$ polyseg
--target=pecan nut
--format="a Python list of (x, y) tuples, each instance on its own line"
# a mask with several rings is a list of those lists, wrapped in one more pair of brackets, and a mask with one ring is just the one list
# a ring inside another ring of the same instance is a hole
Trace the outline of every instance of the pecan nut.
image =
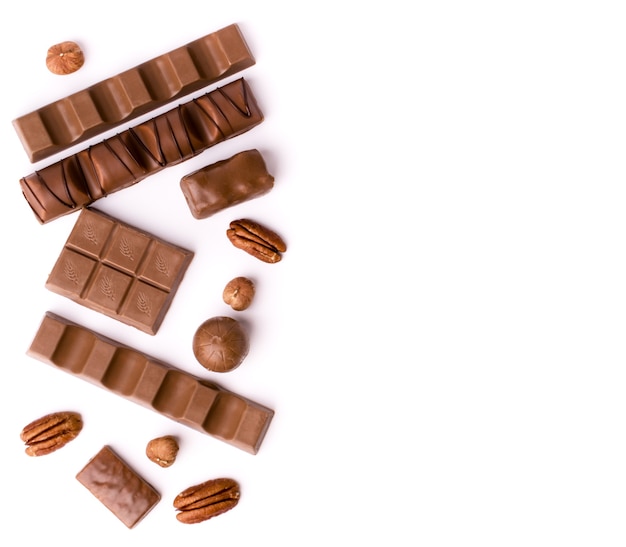
[(224, 513), (237, 505), (240, 497), (240, 491), (239, 484), (231, 478), (219, 478), (210, 480), (186, 489), (176, 496), (173, 503), (175, 509), (179, 511), (176, 515), (177, 520), (186, 524), (199, 523)]
[(36, 420), (24, 427), (20, 435), (21, 440), (27, 445), (25, 451), (28, 456), (40, 456), (48, 454), (61, 448), (74, 439), (81, 432), (83, 425), (82, 418), (80, 414), (73, 412), (66, 411), (62, 412), (51, 413)]
[(282, 258), (281, 253), (286, 252), (286, 245), (284, 241), (277, 233), (262, 225), (254, 221), (247, 219), (241, 219), (230, 222), (230, 227), (227, 231), (227, 237), (234, 246), (267, 263), (274, 263), (279, 262)]

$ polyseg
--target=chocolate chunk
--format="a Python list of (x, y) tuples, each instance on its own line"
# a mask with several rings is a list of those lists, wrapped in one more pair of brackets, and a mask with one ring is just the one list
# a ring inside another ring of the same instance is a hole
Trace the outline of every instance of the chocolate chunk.
[(18, 118), (13, 121), (13, 125), (31, 162), (38, 161), (148, 112), (185, 95), (191, 93), (251, 66), (256, 63), (237, 25), (233, 24), (84, 89)]
[(240, 323), (235, 319), (223, 316), (210, 318), (199, 326), (193, 338), (193, 353), (200, 364), (209, 370), (216, 372), (228, 372), (239, 366), (248, 353), (249, 349), (248, 335)]
[(27, 352), (32, 357), (116, 394), (202, 433), (209, 435), (252, 454), (256, 454), (266, 433), (274, 412), (267, 408), (205, 380), (201, 379), (68, 320), (58, 315), (47, 312)]
[(257, 149), (242, 152), (229, 158), (207, 166), (185, 176), (181, 179), (180, 186), (193, 216), (198, 219), (204, 219), (224, 209), (255, 198), (265, 194), (273, 188), (274, 182), (274, 177), (268, 173), (263, 157)]
[(24, 177), (20, 181), (22, 192), (40, 223), (45, 223), (89, 205), (101, 198), (130, 186), (167, 167), (175, 165), (197, 155), (212, 146), (248, 131), (263, 121), (263, 116), (246, 81), (240, 78), (232, 82), (90, 147)]
[(75, 477), (84, 486), (106, 507), (121, 521), (129, 528), (136, 526), (161, 499), (160, 494), (144, 479), (132, 469), (109, 447), (105, 446), (94, 456)]
[(60, 255), (47, 280), (46, 288), (92, 309), (152, 335), (156, 334), (172, 301), (193, 256), (192, 252), (172, 244), (93, 209), (85, 208), (81, 213)]

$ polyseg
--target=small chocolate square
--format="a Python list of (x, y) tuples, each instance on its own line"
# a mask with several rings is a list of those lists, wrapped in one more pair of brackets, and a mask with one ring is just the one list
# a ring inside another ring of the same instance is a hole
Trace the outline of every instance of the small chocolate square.
[(93, 272), (98, 262), (86, 256), (68, 249), (64, 249), (60, 255), (48, 278), (46, 286), (49, 289), (69, 297), (80, 297), (90, 281)]
[(143, 280), (167, 291), (171, 290), (178, 281), (178, 276), (181, 269), (187, 260), (187, 254), (185, 251), (156, 242), (148, 251), (142, 264), (141, 270), (137, 272), (139, 277)]
[(123, 307), (118, 311), (131, 323), (135, 323), (142, 326), (150, 333), (156, 332), (155, 326), (162, 321), (161, 311), (168, 297), (168, 293), (146, 283), (136, 280), (129, 289), (127, 296), (124, 300)]
[(112, 313), (118, 313), (126, 297), (128, 290), (133, 278), (126, 274), (108, 266), (100, 265), (95, 273), (91, 284), (86, 296), (93, 307), (97, 306), (98, 311), (106, 311)]
[(120, 226), (112, 235), (110, 244), (102, 256), (103, 261), (121, 270), (133, 273), (137, 271), (142, 261), (143, 256), (150, 243), (151, 239), (144, 234), (136, 230), (126, 226)]
[(109, 238), (109, 237), (115, 226), (115, 222), (111, 219), (101, 215), (92, 210), (85, 209), (81, 213), (67, 241), (66, 246), (74, 249), (86, 255), (94, 257), (100, 257)]

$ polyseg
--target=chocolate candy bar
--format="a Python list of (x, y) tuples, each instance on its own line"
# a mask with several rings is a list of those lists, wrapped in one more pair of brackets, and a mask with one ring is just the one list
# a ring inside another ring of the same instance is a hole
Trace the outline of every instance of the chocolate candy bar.
[(263, 116), (245, 79), (239, 79), (123, 132), (102, 142), (22, 178), (20, 184), (24, 195), (40, 223), (45, 223), (86, 206), (107, 195), (132, 185), (157, 172), (195, 156), (212, 146), (249, 130), (263, 121)]
[(161, 496), (149, 483), (138, 474), (109, 447), (105, 446), (94, 456), (75, 477), (84, 486), (106, 507), (121, 521), (129, 528), (134, 528), (160, 500)]
[(14, 120), (13, 125), (31, 162), (38, 161), (86, 140), (115, 126), (133, 119), (178, 98), (207, 86), (253, 65), (255, 62), (237, 25), (233, 24), (89, 87)]
[(268, 173), (263, 157), (258, 150), (253, 149), (242, 152), (229, 158), (207, 166), (185, 176), (181, 180), (180, 185), (192, 215), (198, 219), (204, 219), (224, 209), (260, 196), (270, 191), (274, 184), (274, 177)]
[(46, 282), (46, 288), (92, 309), (152, 335), (156, 334), (161, 324), (194, 254), (190, 251), (169, 243), (93, 209), (85, 208), (81, 213), (64, 246)]
[(32, 357), (103, 388), (191, 428), (225, 442), (252, 454), (256, 454), (266, 433), (274, 412), (267, 408), (226, 390), (210, 382), (196, 377), (70, 321), (58, 315), (47, 312), (27, 352)]

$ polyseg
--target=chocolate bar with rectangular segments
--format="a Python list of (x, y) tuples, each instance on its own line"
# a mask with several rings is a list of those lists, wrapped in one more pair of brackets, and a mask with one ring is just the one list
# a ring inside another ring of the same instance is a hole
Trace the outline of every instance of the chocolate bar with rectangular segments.
[(183, 177), (180, 182), (180, 186), (192, 214), (196, 219), (204, 219), (224, 209), (255, 198), (267, 193), (274, 187), (274, 177), (268, 173), (263, 157), (258, 150), (252, 149), (241, 152), (229, 158), (204, 167)]
[(147, 232), (129, 225), (94, 209), (84, 208), (79, 216), (46, 282), (46, 288), (85, 306), (152, 335), (156, 334), (193, 257), (193, 252), (167, 242)]
[(234, 393), (226, 390), (211, 382), (199, 378), (68, 320), (54, 313), (47, 312), (27, 352), (30, 356), (136, 403), (195, 430), (213, 437), (252, 454), (257, 453), (274, 414), (272, 410)]
[(188, 102), (101, 142), (22, 178), (20, 184), (24, 195), (40, 223), (45, 223), (89, 205), (99, 199), (136, 183), (151, 175), (199, 154), (214, 145), (248, 131), (263, 121), (263, 116), (246, 81), (241, 78)]
[(80, 143), (120, 124), (126, 122), (159, 107), (254, 65), (255, 61), (237, 25), (233, 24), (84, 89), (15, 119), (13, 125), (31, 162), (35, 162)]
[(133, 528), (144, 518), (161, 499), (160, 494), (142, 477), (123, 460), (108, 446), (104, 446), (84, 467), (75, 477), (85, 487), (128, 528)]

